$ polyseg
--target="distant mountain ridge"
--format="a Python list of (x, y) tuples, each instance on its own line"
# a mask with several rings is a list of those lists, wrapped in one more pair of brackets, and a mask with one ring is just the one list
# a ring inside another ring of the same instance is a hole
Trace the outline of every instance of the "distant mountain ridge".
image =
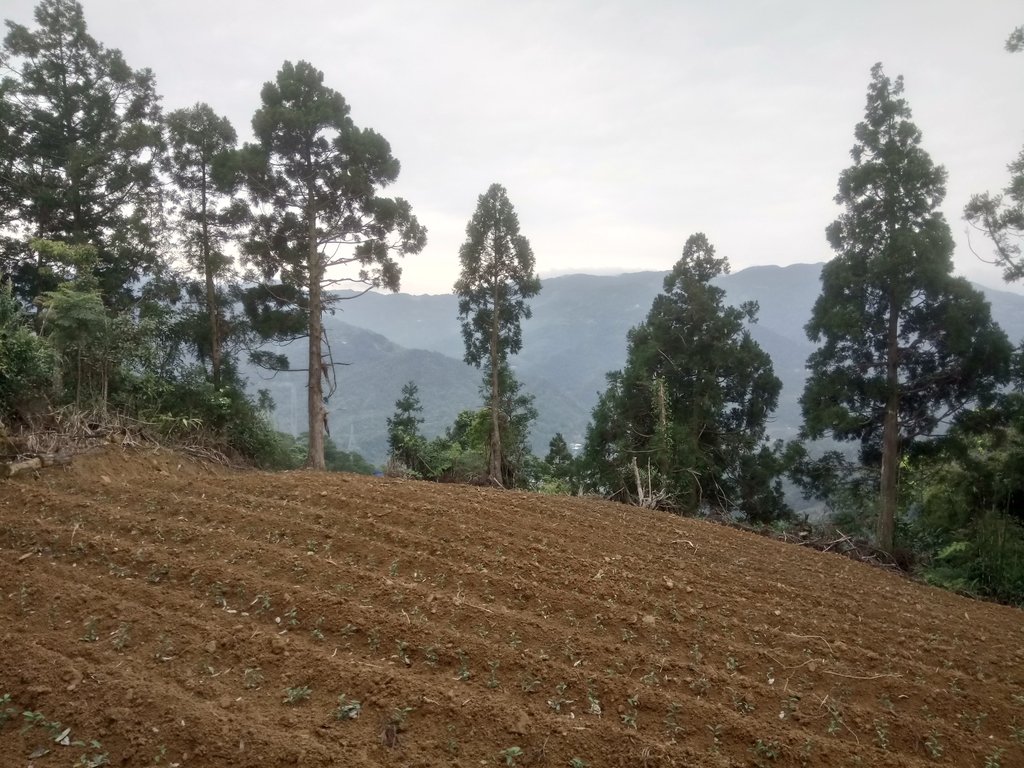
[[(442, 433), (462, 409), (479, 407), (481, 372), (462, 362), (463, 350), (455, 295), (370, 294), (340, 303), (337, 313), (324, 319), (336, 362), (346, 363), (338, 369), (339, 390), (330, 403), (332, 436), (342, 449), (358, 451), (375, 464), (386, 459), (386, 421), (405, 381), (416, 380), (424, 407), (424, 432), (430, 436)], [(533, 317), (523, 322), (523, 352), (510, 361), (527, 391), (535, 395), (539, 416), (532, 433), (533, 450), (542, 456), (553, 433), (562, 432), (570, 443), (582, 441), (592, 408), (605, 384), (605, 374), (624, 365), (628, 330), (644, 320), (656, 295), (662, 291), (665, 272), (638, 272), (612, 276), (575, 274), (545, 279), (540, 293), (531, 303)], [(798, 401), (803, 387), (806, 358), (813, 349), (803, 330), (820, 290), (821, 263), (750, 267), (719, 279), (731, 305), (754, 299), (759, 305), (758, 321), (750, 332), (770, 355), (784, 387), (770, 431), (774, 437), (793, 437), (800, 422)], [(268, 388), (278, 405), (274, 417), (279, 430), (295, 433), (305, 431), (305, 382), (303, 373), (281, 374), (266, 381), (250, 370), (250, 386)], [(1024, 296), (977, 286), (990, 301), (994, 316), (1015, 344), (1024, 337)], [(295, 357), (295, 367), (304, 367), (302, 344), (281, 350)]]

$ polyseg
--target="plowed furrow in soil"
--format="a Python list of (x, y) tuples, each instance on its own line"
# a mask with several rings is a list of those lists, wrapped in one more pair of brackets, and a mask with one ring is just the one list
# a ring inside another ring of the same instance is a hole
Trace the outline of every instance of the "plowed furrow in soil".
[[(1018, 610), (970, 601), (858, 563), (696, 521), (589, 500), (304, 472), (271, 474), (210, 469), (163, 453), (86, 456), (71, 468), (0, 485), (0, 580), (3, 651), (0, 662), (0, 731), (20, 767), (39, 746), (51, 750), (36, 765), (107, 759), (124, 765), (384, 765), (657, 766), (1024, 765), (1024, 623)], [(52, 741), (64, 727), (73, 727), (69, 747)]]

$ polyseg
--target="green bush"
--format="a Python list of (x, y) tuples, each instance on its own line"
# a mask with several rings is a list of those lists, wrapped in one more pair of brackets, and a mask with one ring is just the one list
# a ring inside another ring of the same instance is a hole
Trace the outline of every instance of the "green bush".
[[(341, 450), (329, 436), (325, 436), (324, 447), (325, 468), (329, 471), (336, 472), (347, 472), (368, 475), (377, 473), (377, 468), (371, 464), (358, 452)], [(291, 457), (291, 465), (277, 468), (297, 468), (302, 467), (306, 459), (308, 450), (308, 433), (305, 432), (296, 437), (279, 433), (280, 438), (288, 444)]]
[(55, 357), (52, 347), (29, 327), (28, 319), (17, 301), (13, 296), (11, 282), (0, 285), (0, 419), (8, 418), (35, 400), (42, 400), (51, 391), (55, 370)]
[(924, 578), (937, 585), (1014, 604), (1024, 604), (1024, 532), (1021, 502), (1024, 496), (1020, 469), (1024, 466), (1024, 437), (1019, 399), (1015, 396), (1007, 398), (1001, 409), (972, 415), (979, 428), (951, 430), (940, 450), (912, 461), (905, 469), (904, 484), (911, 520), (907, 526), (904, 540), (924, 556)]
[(1008, 603), (1024, 605), (1024, 528), (1004, 515), (990, 511), (980, 518), (971, 529), (964, 531), (964, 537), (948, 543), (938, 551), (924, 573), (925, 579), (936, 585), (962, 592), (989, 597)]
[(200, 368), (186, 370), (181, 376), (173, 378), (147, 373), (127, 380), (116, 394), (115, 404), (134, 417), (151, 424), (167, 436), (178, 438), (195, 438), (230, 455), (247, 459), (258, 466), (266, 468), (287, 468), (294, 465), (290, 447), (273, 428), (268, 417), (269, 403), (264, 399), (260, 402), (254, 401), (237, 386), (229, 386), (216, 390)]

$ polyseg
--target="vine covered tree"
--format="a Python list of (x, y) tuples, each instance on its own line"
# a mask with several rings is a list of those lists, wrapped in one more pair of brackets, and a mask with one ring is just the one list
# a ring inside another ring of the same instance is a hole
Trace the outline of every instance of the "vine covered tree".
[(45, 251), (31, 250), (31, 238), (95, 248), (95, 272), (107, 303), (121, 306), (132, 297), (134, 284), (144, 275), (151, 275), (159, 264), (156, 236), (161, 217), (158, 161), (163, 148), (161, 114), (151, 71), (130, 69), (119, 51), (105, 48), (88, 33), (81, 4), (72, 0), (43, 0), (35, 9), (36, 29), (7, 21), (9, 30), (0, 53), (0, 64), (6, 72), (0, 87), (0, 123), (0, 168), (3, 172), (8, 221), (2, 233), (2, 271), (11, 273), (16, 292), (30, 301), (72, 276), (66, 266), (49, 260)]
[(503, 186), (493, 183), (479, 198), (476, 210), (467, 226), (467, 238), (460, 250), (461, 274), (454, 287), (459, 299), (459, 315), (465, 347), (465, 362), (478, 367), (484, 367), (488, 380), (488, 402), (491, 424), (488, 446), (488, 476), (493, 484), (502, 485), (506, 471), (503, 432), (511, 426), (511, 414), (503, 411), (502, 404), (514, 379), (508, 366), (508, 358), (522, 350), (521, 320), (532, 317), (528, 300), (539, 293), (541, 285), (536, 273), (534, 256), (527, 238), (520, 233), (519, 220)]
[(324, 469), (324, 440), (327, 424), (327, 400), (336, 388), (334, 369), (324, 335), (323, 314), (341, 297), (333, 290), (356, 287), (356, 296), (375, 288), (399, 290), (401, 271), (395, 257), (421, 252), (427, 236), (405, 199), (381, 197), (377, 192), (397, 179), (400, 168), (387, 141), (375, 131), (356, 127), (349, 115), (350, 109), (342, 95), (324, 85), (322, 73), (306, 62), (285, 62), (274, 80), (263, 85), (262, 104), (251, 121), (258, 142), (245, 148), (243, 161), (251, 194), (261, 208), (243, 251), (249, 260), (261, 273), (265, 282), (250, 294), (247, 304), (257, 329), (270, 338), (308, 338), (308, 468)]
[(836, 201), (844, 210), (827, 229), (827, 238), (836, 255), (822, 270), (822, 289), (806, 328), (809, 339), (821, 345), (808, 359), (809, 375), (801, 401), (805, 432), (814, 439), (828, 434), (837, 440), (859, 440), (862, 463), (880, 465), (880, 492), (877, 537), (880, 548), (893, 551), (900, 457), (913, 440), (931, 435), (941, 423), (990, 393), (1007, 378), (1011, 346), (992, 319), (987, 301), (965, 279), (952, 277), (953, 239), (939, 208), (945, 195), (946, 170), (935, 164), (921, 146), (922, 134), (912, 121), (901, 78), (889, 80), (878, 63), (873, 67), (864, 120), (856, 126), (852, 165), (841, 173)]
[(767, 420), (776, 407), (782, 382), (775, 376), (770, 358), (751, 336), (747, 325), (756, 321), (757, 305), (751, 301), (736, 307), (725, 305), (725, 291), (711, 282), (729, 270), (727, 258), (717, 256), (706, 236), (698, 232), (687, 240), (681, 257), (664, 281), (664, 292), (656, 297), (645, 321), (629, 332), (626, 368), (609, 375), (609, 385), (595, 409), (582, 456), (591, 486), (614, 497), (648, 505), (662, 505), (693, 512), (704, 506), (728, 510), (739, 509), (752, 519), (770, 519), (785, 513), (777, 478), (759, 467), (773, 455), (764, 442)]

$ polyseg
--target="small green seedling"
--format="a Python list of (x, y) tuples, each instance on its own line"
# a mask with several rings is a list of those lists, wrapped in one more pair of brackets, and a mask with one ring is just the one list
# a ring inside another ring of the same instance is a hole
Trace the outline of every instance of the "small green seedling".
[(499, 757), (503, 759), (506, 766), (516, 766), (517, 764), (516, 760), (524, 755), (523, 750), (517, 746), (512, 746), (503, 750), (499, 753)]
[(297, 704), (307, 700), (311, 697), (312, 692), (310, 686), (298, 686), (285, 689), (284, 703), (291, 705)]
[(357, 719), (360, 714), (362, 707), (358, 700), (349, 700), (344, 693), (338, 696), (338, 705), (334, 713), (335, 719), (340, 721)]

